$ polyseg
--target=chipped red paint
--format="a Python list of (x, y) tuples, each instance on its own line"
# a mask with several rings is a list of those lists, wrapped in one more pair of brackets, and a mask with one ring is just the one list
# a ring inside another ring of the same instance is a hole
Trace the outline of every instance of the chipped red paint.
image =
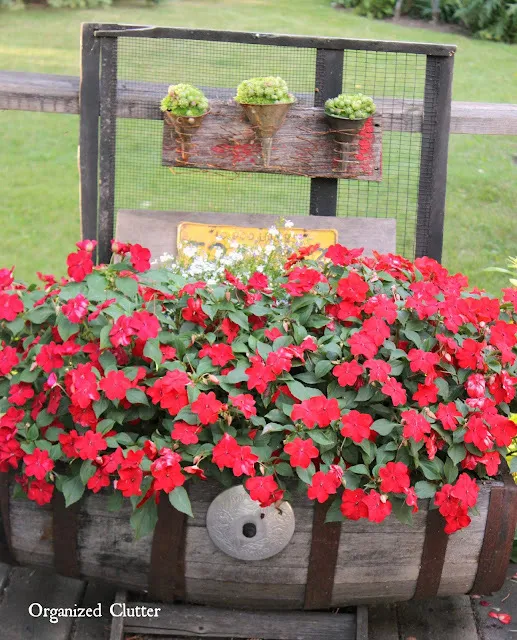
[(212, 147), (211, 151), (219, 155), (231, 158), (231, 161), (233, 165), (243, 162), (250, 162), (255, 165), (257, 153), (260, 157), (261, 151), (261, 146), (256, 143), (248, 143), (244, 144), (223, 144)]

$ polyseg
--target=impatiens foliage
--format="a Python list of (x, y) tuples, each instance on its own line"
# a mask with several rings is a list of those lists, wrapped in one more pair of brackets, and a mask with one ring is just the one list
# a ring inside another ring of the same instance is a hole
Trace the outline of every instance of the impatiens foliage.
[(245, 282), (230, 273), (219, 283), (188, 279), (166, 269), (150, 269), (150, 252), (137, 244), (112, 243), (120, 261), (96, 267), (91, 256), (96, 242), (83, 241), (67, 259), (68, 277), (57, 281), (53, 276), (40, 274), (41, 287), (17, 284), (10, 269), (0, 269), (0, 472), (14, 472), (19, 493), (40, 504), (48, 503), (56, 490), (64, 494), (68, 506), (81, 498), (85, 490), (110, 493), (113, 508), (129, 497), (134, 507), (132, 523), (140, 536), (150, 531), (156, 521), (156, 501), (168, 498), (176, 509), (192, 514), (186, 485), (212, 478), (227, 486), (239, 481), (262, 506), (271, 505), (301, 490), (318, 503), (332, 501), (327, 518), (381, 522), (392, 512), (404, 522), (418, 509), (418, 498), (429, 498), (442, 515), (446, 532), (452, 533), (469, 525), (482, 479), (497, 475), (505, 450), (517, 433), (517, 425), (509, 419), (516, 381), (517, 294), (506, 289), (502, 302), (466, 288), (466, 280), (424, 257), (412, 262), (394, 255), (361, 256), (361, 252), (334, 245), (319, 262), (309, 259), (315, 248), (302, 249), (286, 261), (285, 272), (273, 278), (255, 272)]

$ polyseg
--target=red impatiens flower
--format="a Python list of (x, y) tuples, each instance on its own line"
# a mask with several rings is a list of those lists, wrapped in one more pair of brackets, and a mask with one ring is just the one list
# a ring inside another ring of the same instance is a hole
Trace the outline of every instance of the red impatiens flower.
[(187, 305), (182, 311), (182, 316), (185, 321), (200, 325), (201, 327), (205, 328), (206, 326), (205, 320), (209, 317), (203, 310), (202, 307), (202, 300), (199, 298), (189, 298), (187, 301)]
[(204, 346), (199, 352), (199, 358), (209, 357), (213, 365), (223, 367), (229, 362), (235, 358), (234, 354), (230, 345), (219, 343), (217, 344)]
[(255, 271), (252, 275), (248, 280), (248, 287), (254, 289), (258, 291), (262, 291), (267, 292), (269, 283), (268, 278), (265, 274)]
[(78, 250), (77, 252), (69, 254), (66, 260), (68, 268), (67, 272), (69, 277), (76, 282), (80, 282), (84, 280), (86, 276), (92, 273), (93, 269), (93, 263), (90, 251)]
[(319, 450), (314, 445), (312, 439), (303, 440), (302, 438), (296, 437), (295, 439), (284, 445), (284, 450), (290, 457), (290, 465), (293, 467), (300, 467), (305, 469), (309, 467), (311, 460), (319, 456)]
[(135, 333), (130, 318), (126, 316), (120, 316), (114, 323), (109, 333), (109, 335), (111, 342), (114, 347), (130, 345), (131, 338)]
[(360, 519), (368, 517), (368, 508), (364, 500), (366, 494), (363, 489), (358, 488), (354, 490), (345, 489), (342, 496), (342, 501), (340, 507), (341, 513), (348, 519), (356, 521)]
[(333, 262), (333, 264), (340, 266), (346, 266), (355, 263), (359, 257), (360, 257), (364, 250), (363, 248), (349, 249), (340, 244), (336, 244), (331, 246), (326, 250), (325, 257)]
[(180, 464), (181, 456), (170, 449), (166, 448), (162, 448), (159, 453), (159, 457), (151, 464), (151, 473), (154, 479), (153, 484), (153, 490), (158, 491), (162, 490), (168, 494), (177, 487), (183, 485), (186, 479), (182, 472)]
[(14, 405), (23, 406), (30, 399), (34, 397), (35, 393), (34, 389), (31, 385), (27, 383), (22, 382), (17, 384), (12, 385), (9, 390), (9, 394), (8, 398), (10, 403)]
[(251, 499), (258, 501), (263, 509), (264, 508), (282, 499), (284, 492), (279, 489), (278, 485), (273, 476), (269, 475), (270, 476), (260, 476), (249, 478), (245, 481), (245, 488), (249, 491)]
[(61, 347), (54, 342), (50, 342), (49, 344), (41, 346), (41, 350), (36, 357), (36, 364), (43, 369), (46, 373), (50, 373), (54, 369), (62, 368), (64, 364)]
[(272, 342), (278, 338), (283, 336), (284, 334), (276, 327), (272, 329), (265, 329), (264, 333), (265, 337), (272, 341)]
[(28, 498), (41, 506), (50, 503), (53, 495), (54, 485), (42, 479), (40, 480), (34, 480), (29, 483), (27, 493)]
[(127, 378), (123, 371), (110, 370), (104, 379), (100, 381), (99, 386), (109, 400), (123, 400), (126, 396), (126, 391), (134, 385), (131, 380)]
[(406, 403), (407, 399), (406, 391), (404, 389), (401, 383), (394, 378), (389, 378), (387, 382), (383, 386), (381, 389), (382, 393), (389, 396), (392, 400), (393, 405), (396, 406), (402, 405)]
[(382, 383), (386, 383), (392, 370), (391, 365), (383, 360), (375, 359), (369, 359), (364, 362), (364, 366), (369, 370), (369, 375), (370, 383), (377, 381)]
[(146, 271), (150, 269), (150, 263), (151, 253), (148, 249), (143, 247), (139, 244), (131, 244), (129, 248), (130, 256), (130, 260), (132, 265), (137, 271), (142, 272)]
[(48, 451), (35, 448), (32, 454), (27, 454), (23, 457), (23, 461), (25, 464), (25, 474), (30, 477), (34, 477), (38, 480), (43, 480), (48, 472), (50, 472), (54, 467), (54, 463), (49, 456)]
[(489, 378), (488, 387), (497, 405), (503, 402), (510, 403), (516, 395), (517, 378), (511, 376), (508, 372), (503, 370), (501, 373), (493, 375)]
[(99, 400), (100, 396), (97, 389), (97, 378), (93, 372), (93, 368), (91, 364), (78, 364), (76, 368), (70, 371), (67, 375), (66, 380), (73, 404), (75, 404), (84, 409), (88, 407), (93, 402)]
[(410, 482), (408, 466), (401, 462), (389, 462), (379, 470), (379, 476), (381, 479), (380, 488), (383, 493), (405, 493), (408, 488), (409, 490)]
[(240, 326), (228, 318), (224, 318), (221, 324), (220, 328), (226, 337), (229, 344), (231, 344), (235, 339), (239, 335)]
[(478, 373), (470, 375), (464, 385), (468, 395), (471, 398), (481, 398), (485, 396), (486, 382), (484, 375)]
[(335, 494), (341, 483), (341, 481), (337, 474), (336, 474), (331, 471), (327, 472), (317, 471), (312, 477), (311, 484), (308, 489), (307, 496), (312, 500), (316, 500), (320, 503), (324, 503), (328, 499), (329, 495)]
[(238, 445), (237, 441), (226, 432), (214, 448), (212, 452), (212, 460), (221, 470), (225, 467), (232, 469), (235, 476), (239, 477), (243, 475), (255, 476), (255, 471), (254, 466), (259, 457), (252, 453), (251, 447)]
[(369, 414), (361, 413), (355, 410), (351, 410), (348, 414), (344, 415), (341, 420), (343, 425), (341, 429), (341, 433), (344, 437), (348, 437), (358, 444), (364, 440), (369, 438), (371, 434), (371, 426), (373, 423), (373, 419)]
[(4, 441), (0, 441), (0, 472), (8, 472), (10, 467), (17, 469), (19, 462), (23, 457), (24, 453), (18, 441), (14, 437)]
[(128, 450), (126, 457), (121, 463), (119, 470), (119, 478), (116, 482), (116, 489), (122, 492), (123, 497), (137, 496), (141, 495), (141, 484), (143, 477), (143, 472), (140, 465), (144, 456), (143, 450), (137, 451)]
[(459, 365), (464, 368), (484, 370), (486, 367), (483, 356), (483, 350), (487, 346), (485, 341), (480, 343), (468, 337), (457, 351), (456, 355)]
[(0, 291), (10, 288), (14, 280), (14, 267), (10, 269), (6, 268), (0, 268)]
[(74, 446), (77, 455), (83, 460), (93, 460), (98, 456), (99, 452), (107, 449), (107, 444), (101, 433), (96, 432), (92, 430), (88, 430), (84, 435), (79, 436), (75, 439)]
[(517, 425), (506, 417), (493, 412), (487, 412), (485, 415), (485, 421), (489, 424), (491, 433), (498, 447), (507, 447), (511, 444), (513, 439), (517, 436)]
[(155, 380), (152, 386), (146, 391), (154, 404), (159, 404), (161, 408), (166, 409), (173, 416), (177, 415), (182, 408), (188, 405), (188, 396), (186, 388), (191, 381), (185, 372), (177, 369), (167, 372), (164, 376)]
[(332, 421), (339, 419), (340, 415), (339, 405), (336, 398), (328, 399), (324, 396), (315, 396), (305, 400), (300, 403), (293, 406), (290, 418), (294, 421), (299, 419), (307, 428), (312, 429), (316, 424), (322, 428), (329, 426)]
[(335, 366), (332, 371), (333, 375), (337, 377), (339, 385), (343, 387), (348, 386), (352, 386), (356, 383), (357, 379), (363, 372), (363, 367), (355, 360), (343, 363)]
[(203, 427), (196, 425), (190, 425), (184, 422), (181, 421), (174, 423), (173, 429), (171, 433), (172, 440), (177, 440), (186, 445), (199, 443), (198, 435), (201, 431)]
[(287, 372), (290, 371), (292, 364), (293, 353), (286, 348), (281, 347), (278, 351), (269, 353), (266, 360), (266, 366), (270, 367), (275, 376), (281, 375), (283, 371)]
[(18, 315), (23, 312), (24, 308), (22, 300), (15, 294), (0, 293), (0, 320), (4, 320), (11, 322), (15, 320)]
[(158, 318), (153, 314), (146, 311), (141, 311), (137, 312), (134, 312), (130, 320), (129, 326), (140, 340), (154, 339), (158, 336), (160, 329), (160, 324)]
[(456, 483), (452, 488), (451, 495), (459, 500), (468, 507), (474, 507), (477, 501), (479, 490), (477, 483), (466, 473), (461, 473)]
[(436, 412), (436, 415), (442, 424), (443, 428), (450, 431), (455, 431), (458, 425), (458, 418), (462, 417), (461, 412), (457, 408), (454, 402), (449, 402), (451, 403), (445, 404), (440, 403)]
[(455, 511), (450, 515), (446, 519), (446, 525), (444, 529), (445, 533), (449, 535), (466, 527), (470, 525), (472, 519), (469, 517), (467, 507), (459, 505)]
[(355, 272), (352, 271), (346, 278), (339, 280), (337, 288), (337, 294), (345, 301), (355, 303), (362, 302), (366, 299), (366, 295), (369, 290), (369, 287), (366, 281), (359, 275)]
[(512, 616), (506, 613), (501, 612), (497, 611), (490, 611), (488, 614), (489, 617), (496, 619), (502, 623), (505, 624), (509, 624), (512, 620)]
[(390, 324), (394, 323), (397, 318), (397, 307), (395, 303), (384, 294), (380, 294), (373, 296), (366, 301), (364, 308), (365, 313), (370, 314), (377, 318), (384, 319)]
[(423, 440), (426, 434), (431, 433), (431, 426), (424, 416), (413, 409), (401, 412), (401, 418), (403, 426), (403, 437), (406, 439), (413, 438), (414, 442), (419, 442)]
[(361, 355), (368, 359), (374, 358), (378, 351), (378, 346), (370, 335), (366, 332), (362, 330), (359, 330), (350, 337), (348, 341), (352, 355), (356, 356), (356, 357)]
[(15, 348), (8, 346), (0, 349), (0, 375), (7, 376), (11, 371), (19, 362), (19, 357)]
[(468, 420), (466, 424), (466, 432), (464, 436), (464, 441), (467, 443), (472, 443), (482, 452), (492, 448), (493, 444), (493, 438), (487, 427), (481, 418), (477, 415), (472, 415)]
[(412, 372), (421, 372), (425, 375), (435, 375), (435, 366), (439, 363), (440, 359), (439, 354), (432, 352), (428, 352), (418, 349), (413, 348), (408, 352), (407, 356), (410, 363), (410, 368)]
[(71, 299), (65, 304), (62, 307), (62, 311), (69, 321), (73, 323), (81, 323), (88, 313), (88, 308), (89, 302), (84, 295), (78, 294), (77, 296)]
[(374, 490), (371, 490), (363, 499), (368, 511), (368, 519), (373, 522), (379, 523), (389, 516), (392, 510), (392, 505), (385, 495), (380, 494)]
[(413, 394), (412, 398), (417, 401), (420, 407), (428, 406), (428, 405), (436, 402), (439, 389), (435, 384), (431, 382), (431, 383), (418, 384), (417, 391)]
[(236, 396), (228, 396), (233, 405), (241, 411), (246, 419), (250, 419), (250, 417), (257, 414), (254, 397), (250, 394), (240, 394)]
[(268, 383), (274, 381), (276, 377), (271, 368), (266, 366), (266, 365), (260, 356), (252, 356), (250, 359), (252, 366), (244, 371), (248, 376), (247, 386), (249, 390), (256, 389), (258, 393), (263, 393), (267, 390)]
[(288, 275), (288, 282), (281, 285), (292, 297), (300, 297), (311, 291), (318, 283), (327, 281), (326, 277), (321, 272), (317, 270), (304, 267), (295, 267)]
[(203, 425), (213, 424), (218, 420), (220, 411), (225, 409), (225, 405), (217, 399), (214, 392), (210, 392), (208, 393), (200, 393), (198, 397), (191, 405), (192, 412), (196, 414)]

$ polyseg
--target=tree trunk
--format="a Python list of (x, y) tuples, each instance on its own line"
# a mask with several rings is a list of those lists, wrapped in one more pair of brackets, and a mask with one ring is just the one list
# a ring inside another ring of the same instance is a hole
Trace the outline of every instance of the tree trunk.
[(433, 25), (434, 24), (438, 24), (440, 16), (440, 0), (431, 0), (432, 18)]
[(394, 18), (395, 20), (399, 20), (401, 16), (401, 13), (403, 4), (403, 0), (397, 0), (395, 5), (394, 12)]

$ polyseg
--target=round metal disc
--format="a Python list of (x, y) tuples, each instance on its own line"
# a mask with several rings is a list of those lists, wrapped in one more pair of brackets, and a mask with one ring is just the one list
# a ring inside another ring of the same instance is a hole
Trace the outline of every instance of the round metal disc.
[(293, 510), (289, 503), (283, 501), (278, 508), (273, 505), (262, 509), (258, 502), (251, 499), (242, 485), (225, 490), (217, 496), (210, 505), (207, 514), (207, 528), (211, 539), (218, 548), (229, 556), (243, 560), (260, 560), (272, 557), (284, 549), (290, 541), (293, 535), (295, 527), (295, 520)]

